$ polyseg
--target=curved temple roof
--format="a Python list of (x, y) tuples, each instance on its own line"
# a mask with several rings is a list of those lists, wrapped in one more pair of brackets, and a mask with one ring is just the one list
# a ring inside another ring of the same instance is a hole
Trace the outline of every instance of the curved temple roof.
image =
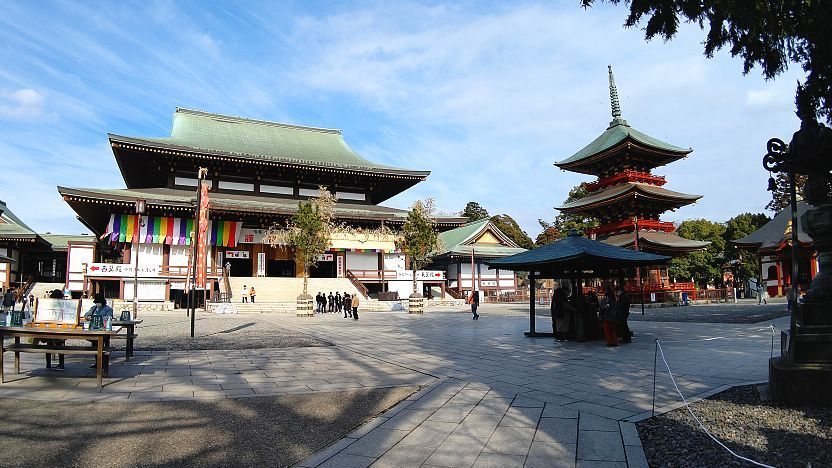
[[(744, 237), (731, 242), (739, 247), (760, 250), (777, 250), (784, 246), (786, 242), (791, 240), (791, 233), (790, 228), (791, 214), (789, 209), (785, 209), (777, 213), (774, 218), (757, 230), (750, 234)], [(813, 239), (803, 230), (802, 226), (801, 217), (809, 207), (808, 203), (804, 201), (800, 201), (797, 205), (798, 233), (798, 243), (808, 245), (813, 243)]]
[(628, 139), (634, 142), (664, 153), (671, 153), (671, 158), (664, 157), (659, 165), (665, 164), (673, 160), (678, 159), (692, 152), (691, 148), (686, 149), (665, 142), (645, 134), (631, 127), (622, 117), (617, 89), (610, 65), (608, 69), (609, 74), (611, 111), (613, 118), (609, 126), (599, 137), (571, 156), (554, 164), (562, 169), (574, 169), (585, 162), (589, 162), (593, 157), (613, 148)]
[(155, 138), (151, 137), (131, 137), (109, 134), (110, 141), (174, 150), (223, 155), (254, 160), (358, 170), (367, 172), (384, 173), (416, 177), (426, 177), (431, 171), (417, 171), (378, 164), (365, 159), (353, 151), (345, 142), (340, 130), (301, 126), (216, 114), (181, 108), (176, 108), (170, 137)]
[[(481, 220), (470, 222), (460, 227), (443, 232), (439, 234), (442, 246), (441, 252), (437, 253), (437, 256), (453, 255), (460, 256), (470, 256), (473, 248), (475, 257), (503, 257), (526, 251), (526, 249), (520, 247), (497, 228), (489, 219), (485, 218)], [(489, 230), (496, 235), (501, 244), (488, 245), (484, 244), (472, 245), (485, 230)]]
[[(708, 246), (711, 242), (687, 239), (680, 236), (676, 232), (643, 231), (639, 231), (638, 235), (639, 239), (639, 247), (651, 250), (662, 250), (678, 252), (683, 252), (699, 250)], [(632, 231), (628, 233), (618, 234), (601, 239), (601, 242), (620, 247), (630, 247), (635, 245), (635, 235)]]
[(672, 191), (658, 186), (642, 183), (628, 182), (619, 185), (613, 186), (601, 191), (593, 193), (589, 195), (558, 207), (556, 209), (568, 212), (582, 210), (594, 205), (600, 206), (615, 203), (622, 199), (638, 195), (655, 200), (666, 201), (676, 206), (683, 206), (694, 202), (703, 196), (695, 195)]

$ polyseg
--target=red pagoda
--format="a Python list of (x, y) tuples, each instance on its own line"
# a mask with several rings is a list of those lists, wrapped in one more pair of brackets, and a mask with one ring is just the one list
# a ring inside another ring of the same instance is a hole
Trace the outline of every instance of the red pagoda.
[[(664, 188), (666, 177), (652, 174), (653, 169), (686, 157), (693, 150), (678, 147), (649, 136), (631, 127), (622, 117), (617, 90), (610, 65), (609, 70), (610, 95), (613, 121), (601, 135), (575, 154), (555, 165), (563, 170), (596, 176), (597, 181), (587, 184), (588, 195), (557, 208), (561, 212), (597, 218), (601, 225), (586, 233), (591, 237), (613, 245), (665, 255), (676, 256), (705, 248), (709, 243), (682, 238), (676, 233), (674, 223), (660, 220), (661, 213), (694, 203), (702, 196), (676, 192)], [(648, 300), (664, 300), (659, 295), (682, 292), (695, 293), (693, 283), (670, 283), (666, 266), (651, 268), (644, 281)], [(641, 288), (641, 273), (635, 272), (638, 279), (628, 282), (628, 289), (637, 290)]]

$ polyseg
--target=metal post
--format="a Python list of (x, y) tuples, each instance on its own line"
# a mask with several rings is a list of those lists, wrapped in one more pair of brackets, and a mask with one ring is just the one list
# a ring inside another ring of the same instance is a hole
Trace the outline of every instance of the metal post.
[(653, 380), (652, 403), (651, 416), (655, 416), (655, 403), (656, 387), (656, 383), (657, 375), (656, 377), (657, 365), (658, 343), (658, 339), (655, 339), (654, 352)]
[[(790, 315), (790, 331), (793, 337), (795, 334), (795, 310), (797, 306), (797, 299), (799, 296), (798, 273), (798, 227), (797, 212), (796, 189), (796, 178), (791, 162), (788, 166), (790, 193), (791, 225), (791, 239), (792, 244), (791, 253), (791, 263), (790, 280), (791, 284), (790, 297), (791, 304)], [(789, 352), (789, 357), (793, 354)]]

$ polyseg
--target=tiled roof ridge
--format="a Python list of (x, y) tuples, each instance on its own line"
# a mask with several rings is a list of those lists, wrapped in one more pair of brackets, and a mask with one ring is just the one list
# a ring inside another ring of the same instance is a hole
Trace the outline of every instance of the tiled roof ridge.
[(175, 107), (175, 114), (188, 114), (213, 118), (233, 122), (247, 123), (293, 129), (341, 135), (343, 130), (337, 129), (299, 125), (244, 117), (235, 116), (179, 107)]

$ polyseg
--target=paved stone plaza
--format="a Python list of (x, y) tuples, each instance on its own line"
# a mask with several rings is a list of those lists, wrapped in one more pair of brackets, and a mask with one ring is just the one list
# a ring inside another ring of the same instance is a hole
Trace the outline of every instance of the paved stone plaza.
[[(7, 383), (0, 388), (0, 398), (106, 400), (220, 399), (333, 391), (344, 389), (420, 385), (423, 389), (298, 465), (303, 467), (326, 466), (647, 466), (633, 422), (650, 415), (655, 337), (663, 341), (665, 354), (687, 398), (734, 384), (765, 380), (771, 348), (769, 322), (748, 325), (644, 322), (631, 323), (636, 335), (632, 344), (608, 349), (601, 341), (581, 343), (525, 338), (521, 332), (528, 329), (528, 317), (504, 306), (482, 306), (482, 319), (474, 322), (467, 313), (429, 310), (422, 317), (399, 313), (364, 313), (359, 321), (345, 320), (334, 314), (305, 319), (279, 315), (250, 316), (252, 320), (268, 322), (283, 329), (329, 342), (336, 346), (301, 348), (138, 352), (135, 358), (125, 363), (119, 352), (114, 356), (109, 377), (99, 392), (84, 362), (69, 361), (69, 370), (61, 374), (42, 370), (42, 356), (22, 356), (22, 375), (13, 375), (12, 359), (6, 359)], [(665, 408), (680, 401), (665, 373), (658, 373), (656, 406)], [(546, 330), (551, 324), (538, 316), (538, 330)], [(787, 319), (776, 320), (778, 327), (787, 326)]]

